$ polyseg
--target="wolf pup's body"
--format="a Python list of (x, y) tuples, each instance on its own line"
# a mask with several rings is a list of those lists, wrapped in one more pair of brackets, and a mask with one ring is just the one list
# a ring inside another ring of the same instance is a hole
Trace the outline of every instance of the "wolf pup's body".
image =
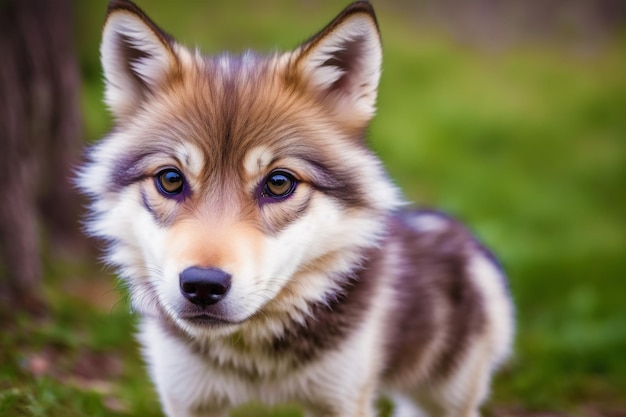
[(360, 417), (376, 415), (374, 403), (381, 391), (396, 400), (395, 416), (477, 416), (488, 391), (491, 375), (509, 353), (513, 330), (512, 309), (504, 278), (486, 250), (458, 223), (436, 212), (404, 211), (402, 199), (373, 153), (365, 146), (364, 133), (374, 111), (381, 61), (381, 44), (375, 15), (369, 3), (359, 1), (347, 7), (329, 26), (294, 51), (282, 54), (205, 57), (176, 43), (131, 2), (111, 2), (100, 48), (106, 81), (106, 100), (117, 122), (111, 133), (90, 151), (90, 161), (81, 172), (80, 185), (93, 199), (88, 231), (109, 242), (108, 261), (117, 267), (130, 292), (133, 306), (141, 315), (139, 339), (167, 416), (225, 416), (232, 407), (253, 400), (269, 403), (297, 400), (313, 416)]

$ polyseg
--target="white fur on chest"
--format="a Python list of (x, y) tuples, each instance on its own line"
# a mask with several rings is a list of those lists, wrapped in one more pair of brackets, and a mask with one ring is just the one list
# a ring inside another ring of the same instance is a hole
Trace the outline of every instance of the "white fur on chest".
[(290, 357), (272, 357), (253, 350), (243, 353), (235, 347), (231, 349), (221, 341), (207, 348), (211, 351), (211, 357), (202, 357), (192, 346), (166, 332), (155, 318), (143, 318), (138, 336), (152, 377), (166, 409), (173, 408), (168, 415), (190, 415), (188, 409), (205, 404), (216, 404), (230, 408), (252, 401), (274, 404), (294, 401), (306, 404), (332, 404), (341, 403), (350, 408), (359, 407), (359, 395), (364, 385), (373, 384), (382, 366), (381, 349), (385, 302), (379, 303), (366, 314), (362, 323), (334, 349), (330, 349), (304, 365), (294, 367)]

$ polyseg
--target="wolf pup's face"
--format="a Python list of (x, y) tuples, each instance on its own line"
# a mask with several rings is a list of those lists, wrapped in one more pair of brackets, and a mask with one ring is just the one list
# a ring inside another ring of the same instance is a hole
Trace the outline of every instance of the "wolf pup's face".
[(226, 333), (254, 320), (273, 320), (278, 324), (286, 313), (292, 318), (305, 317), (309, 303), (322, 301), (344, 279), (365, 249), (376, 245), (383, 229), (381, 218), (400, 201), (376, 158), (364, 145), (364, 131), (373, 115), (381, 62), (380, 39), (374, 14), (368, 2), (354, 3), (311, 40), (289, 53), (261, 56), (248, 52), (240, 56), (222, 55), (208, 57), (179, 45), (130, 2), (114, 1), (110, 6), (100, 50), (106, 82), (106, 101), (115, 117), (115, 128), (89, 153), (90, 161), (80, 173), (80, 185), (92, 198), (89, 232), (108, 241), (108, 262), (118, 267), (131, 295), (134, 308), (143, 313), (162, 317), (190, 334)]

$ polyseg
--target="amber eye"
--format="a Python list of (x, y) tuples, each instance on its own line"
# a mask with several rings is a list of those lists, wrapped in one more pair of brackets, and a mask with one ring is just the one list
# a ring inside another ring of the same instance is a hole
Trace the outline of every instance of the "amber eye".
[(156, 182), (157, 188), (162, 195), (168, 196), (172, 196), (178, 194), (183, 191), (184, 185), (184, 180), (182, 174), (178, 170), (171, 168), (160, 171), (156, 176)]
[(289, 173), (284, 171), (274, 171), (266, 178), (263, 191), (264, 196), (274, 198), (283, 198), (289, 196), (295, 189), (297, 183), (293, 176)]

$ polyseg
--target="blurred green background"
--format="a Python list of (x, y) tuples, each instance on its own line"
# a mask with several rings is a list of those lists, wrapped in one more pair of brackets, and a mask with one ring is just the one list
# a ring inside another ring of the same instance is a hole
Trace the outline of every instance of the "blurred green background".
[[(483, 2), (407, 2), (374, 1), (383, 37), (384, 67), (376, 118), (369, 132), (370, 145), (383, 159), (392, 177), (416, 205), (439, 208), (465, 221), (486, 244), (495, 250), (508, 274), (517, 309), (518, 330), (514, 357), (494, 381), (493, 397), (485, 409), (487, 415), (508, 416), (537, 415), (626, 416), (626, 41), (622, 16), (593, 14), (593, 2), (527, 2), (528, 10), (512, 1), (491, 9)], [(0, 416), (161, 416), (158, 403), (137, 353), (128, 301), (116, 291), (114, 279), (96, 265), (94, 259), (45, 252), (46, 292), (54, 313), (46, 320), (20, 316), (0, 341)], [(184, 44), (198, 46), (205, 52), (290, 49), (321, 28), (345, 5), (335, 1), (142, 1), (136, 1), (156, 22)], [(102, 101), (102, 80), (98, 49), (106, 1), (75, 1), (76, 45), (83, 77), (82, 96), (85, 142), (97, 140), (112, 124)], [(236, 416), (298, 416), (295, 407), (261, 411), (255, 406), (240, 411)]]

